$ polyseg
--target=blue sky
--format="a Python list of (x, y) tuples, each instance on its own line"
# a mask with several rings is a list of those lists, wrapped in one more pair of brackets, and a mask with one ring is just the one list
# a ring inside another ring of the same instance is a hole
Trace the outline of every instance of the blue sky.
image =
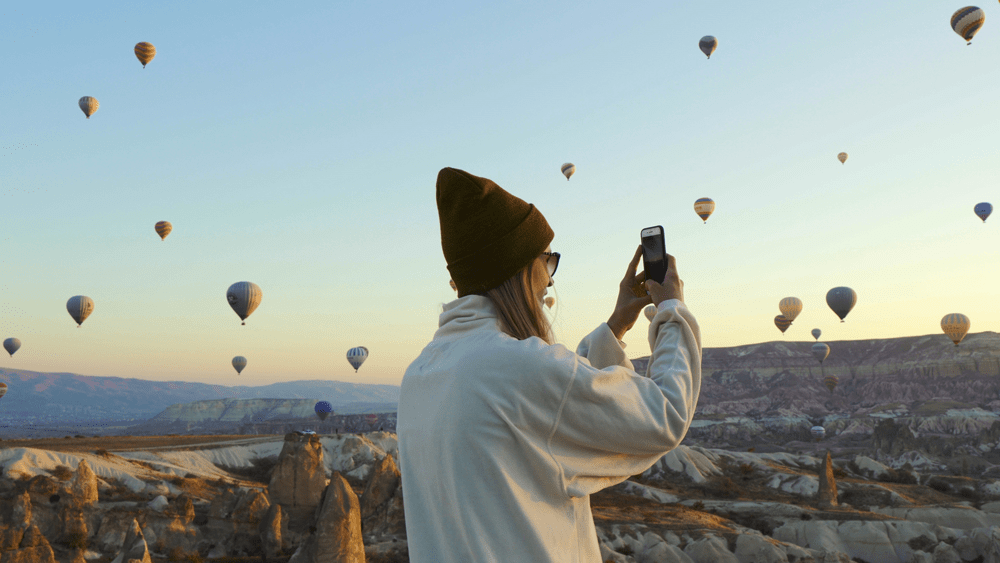
[[(540, 209), (556, 232), (553, 249), (564, 253), (554, 292), (556, 336), (570, 348), (611, 314), (619, 281), (645, 227), (661, 224), (686, 284), (686, 301), (702, 326), (704, 346), (729, 346), (777, 339), (806, 340), (815, 326), (831, 341), (938, 333), (942, 315), (966, 313), (974, 333), (998, 327), (997, 217), (983, 225), (971, 209), (1000, 191), (997, 65), (1000, 55), (1000, 5), (986, 2), (986, 24), (969, 46), (949, 28), (950, 15), (961, 6), (928, 1), (896, 6), (851, 1), (803, 8), (801, 2), (550, 3), (295, 3), (97, 4), (49, 3), (0, 8), (4, 114), (0, 137), (0, 337), (17, 336), (24, 345), (3, 367), (233, 385), (306, 378), (394, 384), (436, 330), (439, 307), (453, 298), (441, 249), (433, 182), (439, 169), (449, 165), (489, 178)], [(242, 327), (223, 296), (231, 282), (255, 281), (265, 294), (260, 307)], [(859, 304), (842, 325), (825, 304), (825, 291), (841, 284), (856, 289)], [(772, 324), (780, 298), (801, 297), (805, 310), (783, 337)], [(64, 309), (67, 298), (80, 293), (94, 298), (96, 310), (79, 330)], [(626, 338), (630, 356), (646, 355), (646, 322), (642, 317)], [(356, 345), (367, 345), (372, 355), (356, 375), (343, 356)], [(697, 197), (714, 197), (717, 212), (703, 225), (691, 208)], [(144, 70), (131, 51), (139, 40), (154, 43), (158, 55)], [(101, 109), (88, 121), (76, 105), (84, 94), (98, 98)], [(720, 39), (717, 52), (707, 61), (696, 44), (709, 33)], [(174, 232), (162, 242), (152, 229), (159, 219), (173, 222)], [(250, 363), (239, 377), (228, 363), (237, 354)], [(558, 169), (567, 160), (578, 167), (568, 183)]]

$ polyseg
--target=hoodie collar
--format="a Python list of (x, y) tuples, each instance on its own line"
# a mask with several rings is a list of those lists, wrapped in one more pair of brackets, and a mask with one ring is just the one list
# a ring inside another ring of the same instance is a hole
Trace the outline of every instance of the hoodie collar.
[(462, 297), (444, 305), (443, 311), (439, 317), (439, 329), (435, 334), (435, 338), (485, 326), (496, 327), (497, 315), (495, 307), (490, 299), (484, 296), (472, 294)]

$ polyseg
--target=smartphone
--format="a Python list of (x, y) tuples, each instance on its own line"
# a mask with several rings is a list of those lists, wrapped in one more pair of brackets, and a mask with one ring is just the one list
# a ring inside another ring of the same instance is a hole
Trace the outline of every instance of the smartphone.
[(645, 279), (650, 279), (662, 284), (665, 277), (668, 266), (668, 258), (665, 251), (664, 232), (662, 226), (655, 226), (641, 230), (641, 242), (643, 250), (643, 262), (645, 274)]

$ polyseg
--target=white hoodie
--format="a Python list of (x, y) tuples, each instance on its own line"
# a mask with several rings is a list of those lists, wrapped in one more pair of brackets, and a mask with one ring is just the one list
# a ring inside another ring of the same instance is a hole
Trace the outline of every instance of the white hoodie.
[(552, 562), (597, 563), (601, 561), (589, 495), (644, 471), (681, 442), (693, 418), (701, 384), (701, 344), (698, 323), (681, 301), (662, 302), (649, 328), (650, 360), (646, 378), (637, 374), (608, 325), (603, 323), (580, 343), (576, 354), (559, 344), (549, 346), (536, 336), (520, 341), (500, 331), (492, 302), (484, 296), (468, 295), (445, 305), (434, 338), (404, 373), (398, 408), (397, 429), (409, 558), (414, 563), (537, 563)]

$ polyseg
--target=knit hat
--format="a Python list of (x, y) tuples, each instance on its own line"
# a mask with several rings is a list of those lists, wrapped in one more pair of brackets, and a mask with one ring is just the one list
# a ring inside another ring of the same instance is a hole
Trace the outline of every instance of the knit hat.
[(452, 279), (456, 284), (459, 297), (472, 294), (480, 294), (501, 284), (538, 257), (554, 238), (554, 233), (536, 207), (512, 195), (489, 179), (478, 177), (454, 168), (442, 168), (437, 179), (437, 197), (443, 250)]

